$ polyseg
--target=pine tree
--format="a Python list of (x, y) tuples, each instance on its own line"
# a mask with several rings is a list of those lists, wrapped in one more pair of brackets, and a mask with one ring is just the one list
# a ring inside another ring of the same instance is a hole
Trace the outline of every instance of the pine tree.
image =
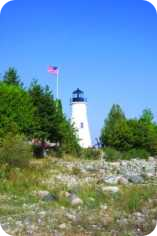
[(116, 148), (118, 150), (126, 150), (130, 148), (129, 139), (130, 135), (129, 128), (127, 124), (127, 120), (124, 113), (119, 105), (113, 105), (107, 119), (105, 120), (103, 130), (102, 128), (101, 134), (100, 141), (101, 139), (102, 146), (108, 146)]
[(5, 73), (3, 77), (4, 84), (5, 83), (7, 84), (20, 86), (22, 87), (23, 85), (20, 79), (19, 78), (19, 77), (15, 68), (11, 67), (9, 67), (9, 68)]

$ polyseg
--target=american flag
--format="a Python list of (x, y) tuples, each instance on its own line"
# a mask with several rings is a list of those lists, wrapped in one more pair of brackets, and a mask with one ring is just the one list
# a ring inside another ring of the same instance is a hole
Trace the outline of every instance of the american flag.
[(59, 68), (55, 66), (50, 66), (49, 64), (48, 69), (48, 73), (54, 74), (57, 75), (59, 74)]

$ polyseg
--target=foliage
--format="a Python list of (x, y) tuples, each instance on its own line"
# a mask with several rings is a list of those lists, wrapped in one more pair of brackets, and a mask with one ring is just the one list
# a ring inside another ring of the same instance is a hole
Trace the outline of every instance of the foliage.
[(130, 148), (131, 146), (128, 141), (130, 136), (129, 128), (127, 122), (127, 120), (124, 113), (119, 105), (113, 105), (107, 119), (106, 118), (104, 126), (102, 130), (100, 139), (103, 146), (109, 146), (113, 147), (118, 150), (126, 150)]
[(81, 153), (81, 157), (84, 159), (89, 159), (90, 160), (91, 159), (96, 160), (101, 158), (103, 153), (102, 150), (98, 149), (90, 148), (86, 148), (88, 149), (82, 149)]
[(105, 147), (107, 148), (104, 148), (105, 155), (105, 159), (108, 161), (112, 161), (121, 160), (122, 158), (122, 152), (116, 150), (116, 149), (109, 147)]
[(5, 73), (3, 77), (4, 84), (5, 83), (9, 85), (14, 85), (18, 86), (17, 85), (22, 87), (23, 85), (20, 79), (19, 78), (19, 77), (15, 68), (11, 67), (9, 67), (9, 68)]
[(11, 85), (8, 85), (2, 82), (0, 84), (0, 132), (1, 136), (13, 129), (16, 130), (20, 133), (24, 133), (25, 134), (30, 135), (34, 124), (33, 118), (34, 108), (30, 98), (26, 91), (19, 87)]
[[(156, 155), (157, 153), (157, 127), (156, 123), (153, 122), (153, 116), (152, 112), (148, 109), (145, 109), (142, 114), (142, 116), (138, 119), (127, 119), (119, 105), (113, 105), (113, 106), (109, 114), (107, 119), (105, 121), (103, 129), (102, 127), (101, 135), (100, 139), (103, 147), (110, 147), (118, 150), (119, 151), (128, 151), (133, 149), (136, 150), (144, 150), (152, 155)], [(135, 155), (136, 153), (138, 151), (135, 151)]]
[(157, 153), (157, 126), (153, 121), (153, 116), (150, 110), (149, 109), (145, 109), (147, 110), (144, 110), (142, 115), (139, 120), (136, 119), (128, 120), (128, 124), (132, 134), (130, 142), (131, 142), (133, 147), (138, 149), (139, 148), (144, 149), (151, 153), (152, 155), (156, 155)]
[(36, 109), (34, 112), (34, 117), (36, 117), (36, 128), (34, 132), (35, 137), (41, 138), (44, 139), (50, 139), (50, 141), (54, 141), (55, 133), (55, 126), (54, 122), (55, 118), (55, 103), (52, 96), (51, 92), (48, 87), (44, 88), (43, 88), (39, 85), (37, 81), (33, 81), (33, 82), (30, 87), (29, 92), (29, 94), (33, 103), (34, 107), (36, 107)]
[(44, 88), (39, 85), (37, 81), (34, 81), (31, 85), (29, 92), (30, 95), (33, 103), (36, 108), (34, 115), (36, 118), (36, 129), (34, 135), (39, 138), (44, 140), (46, 139), (50, 141), (50, 142), (59, 143), (60, 145), (60, 152), (73, 153), (77, 153), (79, 149), (78, 141), (75, 135), (75, 132), (69, 121), (66, 118), (63, 113), (62, 105), (60, 100), (55, 101), (51, 92), (48, 86)]
[(31, 147), (28, 143), (24, 136), (16, 135), (9, 133), (1, 140), (0, 147), (0, 163), (3, 164), (8, 164), (9, 166), (16, 167), (26, 167), (29, 163), (29, 161), (32, 156), (31, 151)]
[(33, 116), (34, 112), (34, 108), (30, 98), (26, 91), (25, 92), (22, 88), (12, 85), (8, 85), (2, 82), (0, 84), (0, 134), (7, 133), (14, 125), (14, 129), (17, 129), (18, 132), (30, 135), (34, 124)]
[(119, 151), (115, 149), (110, 147), (106, 147), (105, 149), (104, 147), (104, 151), (105, 155), (104, 156), (107, 161), (112, 161), (123, 160), (140, 159), (148, 159), (148, 158), (150, 155), (150, 153), (143, 149), (131, 149), (127, 151)]
[(151, 185), (147, 185), (149, 186), (134, 186), (130, 188), (125, 188), (122, 193), (117, 196), (118, 197), (114, 204), (116, 208), (122, 209), (128, 213), (132, 213), (141, 209), (145, 202), (147, 202), (150, 197), (156, 194), (156, 190), (155, 186)]
[(131, 149), (125, 152), (123, 152), (122, 157), (123, 160), (138, 159), (148, 159), (148, 158), (150, 155), (150, 153), (144, 149)]

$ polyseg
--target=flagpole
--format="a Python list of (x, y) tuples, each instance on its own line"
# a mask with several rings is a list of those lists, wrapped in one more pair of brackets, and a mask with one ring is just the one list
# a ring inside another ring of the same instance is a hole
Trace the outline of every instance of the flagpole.
[(59, 72), (57, 72), (57, 94), (56, 95), (58, 101), (59, 98)]

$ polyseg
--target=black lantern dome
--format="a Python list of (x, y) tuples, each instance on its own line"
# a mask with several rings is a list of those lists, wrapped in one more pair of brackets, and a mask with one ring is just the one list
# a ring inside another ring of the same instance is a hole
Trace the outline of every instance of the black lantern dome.
[(87, 100), (86, 98), (85, 100), (84, 93), (85, 92), (81, 91), (78, 87), (77, 90), (74, 91), (72, 95), (72, 102), (86, 102)]

